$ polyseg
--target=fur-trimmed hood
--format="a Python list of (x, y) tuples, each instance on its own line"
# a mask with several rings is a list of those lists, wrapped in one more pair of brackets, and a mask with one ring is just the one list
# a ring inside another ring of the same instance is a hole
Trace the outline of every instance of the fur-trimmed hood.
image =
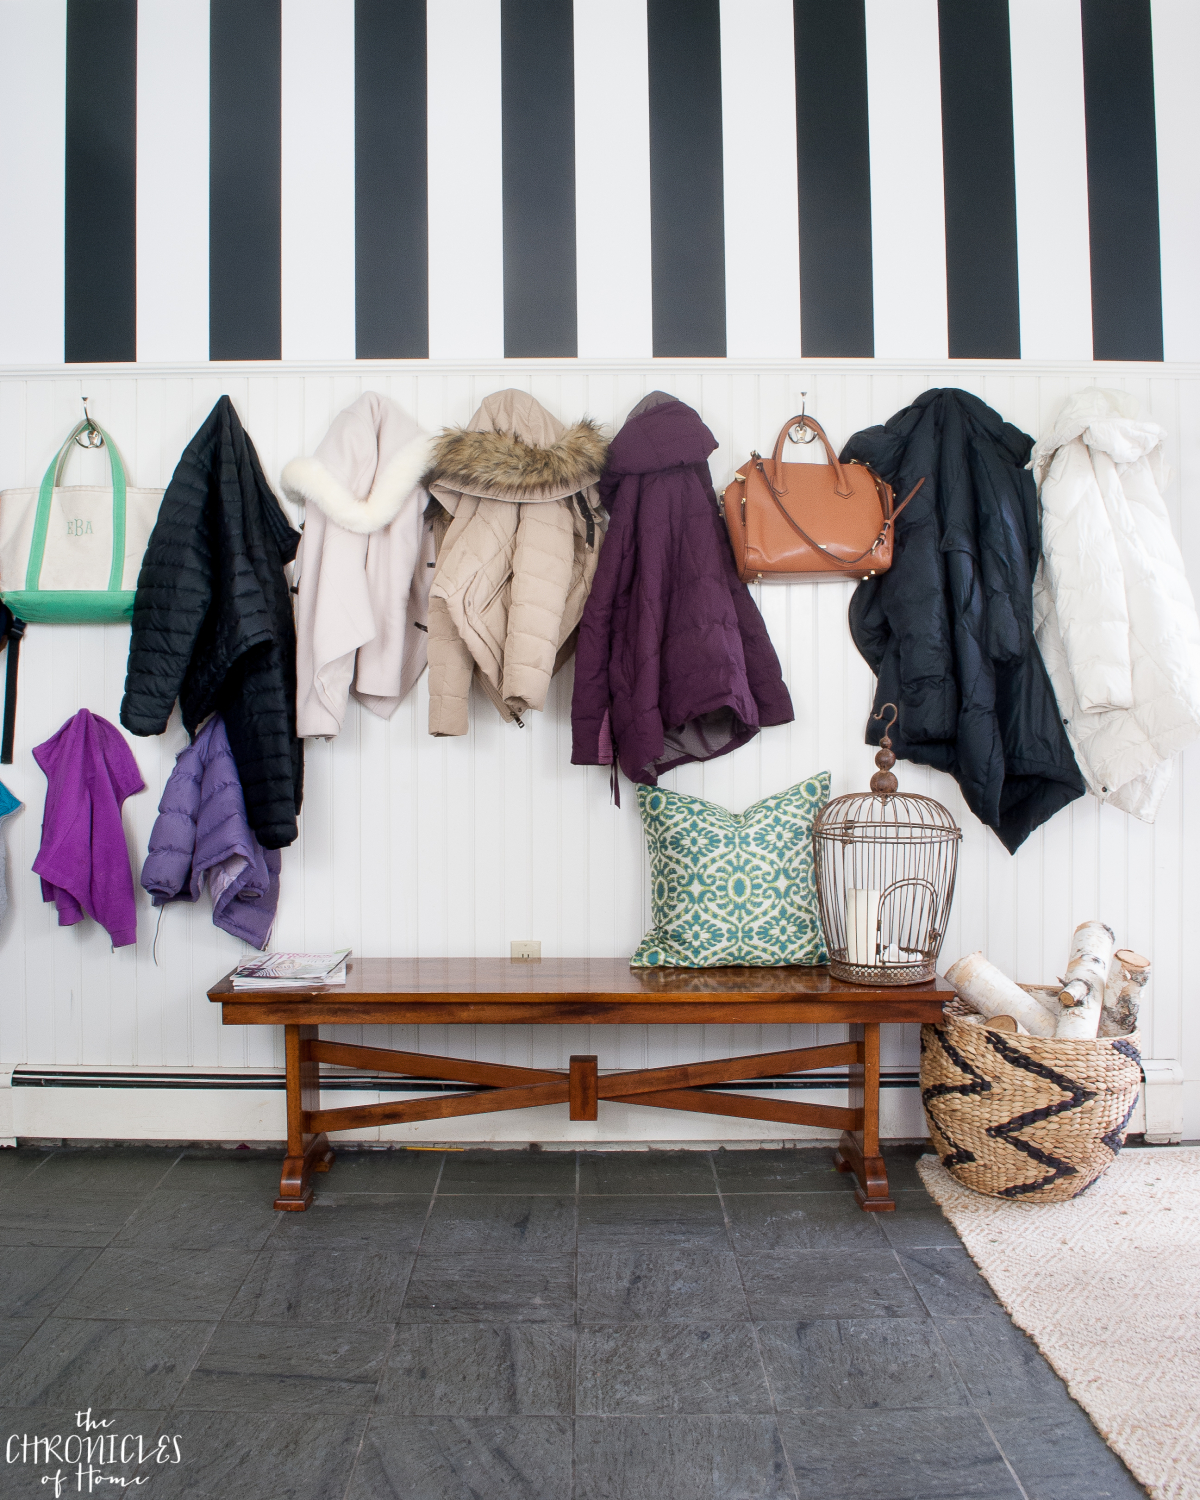
[(392, 399), (369, 391), (340, 413), (312, 457), (292, 459), (281, 473), (281, 487), (290, 500), (315, 505), (329, 520), (348, 531), (365, 536), (391, 524), (428, 467), (434, 442)]
[(597, 482), (606, 462), (607, 444), (597, 423), (585, 418), (567, 428), (528, 394), (512, 389), (489, 395), (466, 427), (444, 429), (436, 440), (432, 460), (423, 482), (453, 512), (460, 495), (525, 503), (559, 500), (588, 489)]

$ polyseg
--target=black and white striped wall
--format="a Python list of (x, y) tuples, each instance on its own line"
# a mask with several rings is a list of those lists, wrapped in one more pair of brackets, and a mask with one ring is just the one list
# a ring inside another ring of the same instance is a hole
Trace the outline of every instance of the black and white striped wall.
[(1194, 104), (1200, 42), (1198, 0), (0, 0), (0, 364), (59, 362), (665, 356), (1192, 360), (1200, 358), (1200, 185)]

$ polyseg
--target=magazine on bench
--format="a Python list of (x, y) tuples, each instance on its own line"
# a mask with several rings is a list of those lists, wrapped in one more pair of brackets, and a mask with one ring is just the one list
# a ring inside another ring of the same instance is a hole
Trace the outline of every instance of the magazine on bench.
[(232, 976), (233, 989), (266, 989), (321, 985), (337, 985), (346, 983), (346, 961), (352, 950), (347, 948), (324, 953), (275, 952), (249, 957), (239, 963)]

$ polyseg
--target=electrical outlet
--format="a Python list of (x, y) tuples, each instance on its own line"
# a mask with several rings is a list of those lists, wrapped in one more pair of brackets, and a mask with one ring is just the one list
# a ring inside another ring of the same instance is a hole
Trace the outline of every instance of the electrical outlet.
[(541, 961), (541, 940), (513, 940), (510, 945), (510, 955), (512, 960)]

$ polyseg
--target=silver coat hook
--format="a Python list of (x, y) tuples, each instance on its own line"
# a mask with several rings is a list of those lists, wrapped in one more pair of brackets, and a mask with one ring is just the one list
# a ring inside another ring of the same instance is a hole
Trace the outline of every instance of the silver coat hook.
[(75, 440), (78, 445), (86, 449), (101, 448), (104, 444), (104, 439), (102, 434), (91, 418), (87, 405), (89, 397), (81, 396), (84, 409), (85, 431), (78, 435)]
[(806, 414), (806, 391), (801, 391), (802, 407), (799, 421), (790, 428), (788, 435), (791, 442), (799, 444), (806, 444), (815, 441), (817, 434), (803, 425), (803, 420)]

